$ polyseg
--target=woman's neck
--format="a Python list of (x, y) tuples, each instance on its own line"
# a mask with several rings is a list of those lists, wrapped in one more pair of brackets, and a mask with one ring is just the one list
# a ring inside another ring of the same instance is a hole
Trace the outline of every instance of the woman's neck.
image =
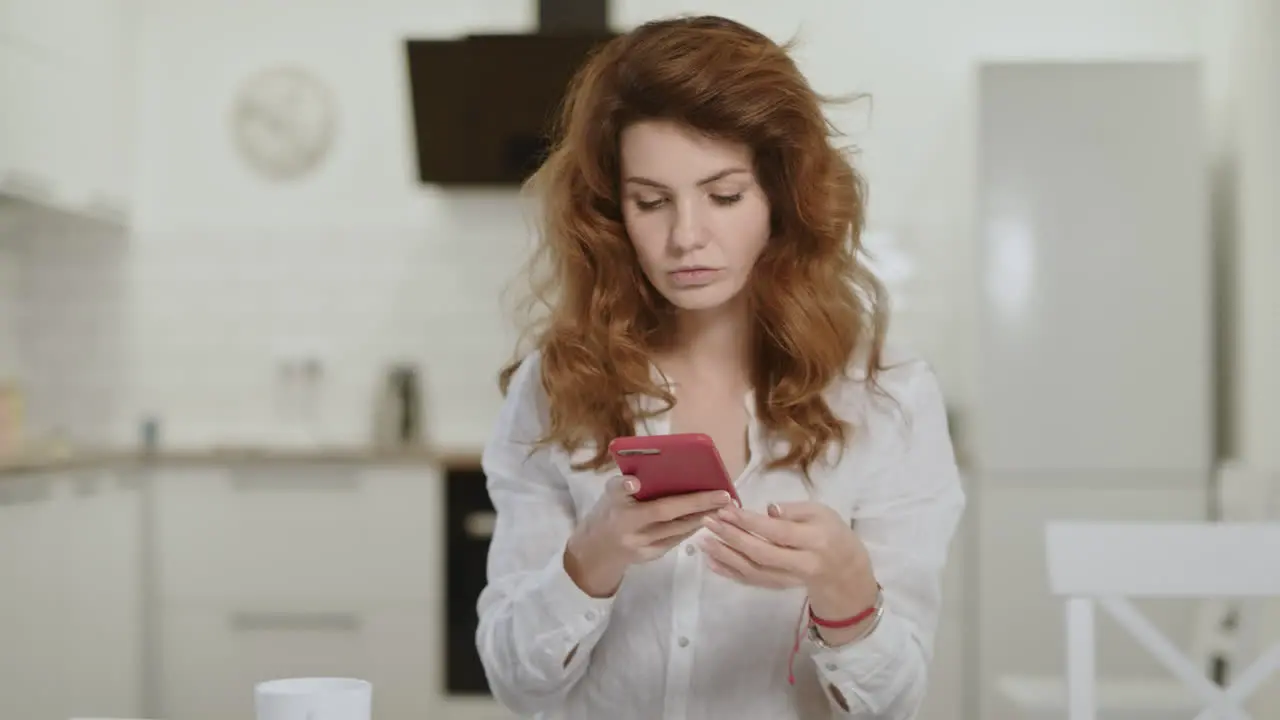
[(712, 377), (719, 378), (736, 378), (745, 381), (749, 376), (749, 364), (751, 340), (751, 327), (748, 307), (744, 297), (713, 309), (682, 312), (678, 318), (675, 344), (668, 356), (678, 373), (696, 378)]

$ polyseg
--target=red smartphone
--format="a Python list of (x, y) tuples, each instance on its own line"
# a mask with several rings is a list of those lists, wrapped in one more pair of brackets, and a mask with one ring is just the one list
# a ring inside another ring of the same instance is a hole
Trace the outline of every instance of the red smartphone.
[(640, 483), (640, 489), (633, 497), (640, 501), (694, 492), (723, 490), (728, 492), (734, 503), (741, 507), (741, 503), (733, 483), (711, 438), (701, 432), (653, 436), (632, 436), (616, 438), (609, 444), (609, 451), (622, 474), (636, 477)]

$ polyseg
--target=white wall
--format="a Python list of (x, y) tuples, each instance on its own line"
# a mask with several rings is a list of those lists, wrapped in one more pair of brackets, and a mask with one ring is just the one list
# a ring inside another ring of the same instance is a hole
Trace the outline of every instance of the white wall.
[[(227, 3), (210, 0), (142, 2), (139, 54), (137, 233), (132, 242), (128, 287), (131, 398), (119, 417), (120, 431), (131, 437), (140, 414), (159, 413), (173, 442), (203, 442), (246, 437), (259, 441), (284, 427), (271, 402), (276, 355), (297, 351), (323, 354), (327, 372), (322, 432), (335, 439), (359, 439), (365, 431), (369, 395), (385, 361), (401, 356), (419, 359), (427, 369), (433, 434), (446, 445), (475, 446), (482, 440), (498, 401), (491, 377), (511, 346), (496, 300), (529, 235), (512, 192), (460, 192), (421, 187), (414, 182), (401, 42), (406, 35), (453, 34), (477, 28), (522, 31), (534, 26), (534, 3), (509, 0), (455, 4), (383, 0), (362, 7), (338, 2)], [(874, 113), (862, 102), (834, 113), (861, 150), (861, 164), (871, 183), (871, 227), (879, 235), (893, 238), (918, 261), (896, 331), (933, 357), (954, 400), (972, 397), (973, 313), (973, 140), (972, 61), (989, 57), (1134, 57), (1201, 56), (1207, 44), (1201, 24), (1213, 6), (1208, 0), (1093, 0), (1089, 2), (989, 0), (959, 4), (922, 0), (879, 3), (618, 1), (613, 17), (619, 26), (674, 12), (707, 11), (729, 14), (783, 40), (799, 33), (798, 59), (819, 91), (872, 93)], [(231, 151), (226, 118), (234, 86), (248, 73), (279, 61), (307, 66), (331, 83), (341, 106), (341, 134), (334, 155), (319, 175), (296, 185), (275, 186), (251, 177)]]
[[(427, 376), (433, 433), (442, 444), (474, 447), (486, 433), (498, 400), (494, 379), (498, 365), (511, 351), (496, 302), (502, 281), (512, 272), (528, 236), (512, 191), (449, 193), (417, 187), (414, 175), (401, 41), (408, 34), (457, 34), (478, 26), (517, 32), (530, 28), (534, 7), (527, 3), (311, 3), (236, 4), (192, 1), (146, 4), (141, 33), (137, 228), (133, 241), (130, 285), (132, 400), (124, 424), (147, 412), (160, 415), (170, 442), (277, 441), (294, 431), (273, 406), (277, 357), (298, 353), (318, 353), (327, 365), (320, 434), (330, 439), (356, 442), (367, 435), (374, 387), (386, 363), (402, 356), (422, 362)], [(339, 142), (322, 173), (297, 185), (275, 186), (250, 174), (231, 150), (227, 117), (232, 94), (244, 75), (279, 62), (305, 65), (333, 86), (341, 111)]]

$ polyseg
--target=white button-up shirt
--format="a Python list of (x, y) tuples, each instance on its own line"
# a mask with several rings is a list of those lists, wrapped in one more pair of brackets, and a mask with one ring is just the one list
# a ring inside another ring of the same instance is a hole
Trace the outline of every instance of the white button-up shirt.
[[(483, 454), (483, 467), (497, 518), (488, 557), (488, 584), (478, 600), (477, 646), (495, 698), (519, 715), (575, 720), (795, 718), (844, 717), (906, 720), (913, 717), (923, 697), (941, 600), (940, 577), (965, 500), (948, 431), (943, 398), (933, 372), (922, 360), (886, 358), (892, 365), (878, 377), (889, 399), (873, 393), (856, 370), (827, 391), (833, 411), (852, 425), (850, 447), (811, 469), (811, 487), (797, 470), (767, 470), (767, 460), (786, 450), (781, 440), (769, 438), (754, 416), (754, 400), (748, 396), (750, 463), (736, 483), (744, 507), (763, 513), (770, 502), (821, 501), (847, 517), (867, 548), (885, 600), (880, 625), (863, 641), (825, 650), (805, 639), (795, 662), (795, 684), (788, 682), (788, 667), (806, 598), (802, 589), (778, 590), (744, 586), (709, 570), (694, 537), (655, 561), (631, 567), (614, 597), (592, 599), (565, 574), (562, 551), (576, 524), (589, 512), (616, 470), (573, 471), (570, 465), (595, 453), (592, 446), (570, 455), (556, 446), (530, 452), (532, 440), (542, 436), (547, 409), (535, 352), (514, 375), (492, 437)], [(638, 423), (636, 435), (668, 434), (669, 418), (664, 415)]]

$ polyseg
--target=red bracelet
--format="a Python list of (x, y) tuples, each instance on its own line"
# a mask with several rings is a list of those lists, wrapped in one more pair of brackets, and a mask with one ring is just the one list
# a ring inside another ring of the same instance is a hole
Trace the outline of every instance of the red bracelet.
[(877, 599), (871, 606), (866, 608), (853, 616), (842, 620), (828, 620), (821, 618), (814, 613), (811, 606), (809, 609), (809, 617), (812, 623), (820, 627), (832, 629), (841, 629), (854, 626), (872, 616), (877, 610), (881, 603), (880, 596), (882, 589), (877, 583)]

